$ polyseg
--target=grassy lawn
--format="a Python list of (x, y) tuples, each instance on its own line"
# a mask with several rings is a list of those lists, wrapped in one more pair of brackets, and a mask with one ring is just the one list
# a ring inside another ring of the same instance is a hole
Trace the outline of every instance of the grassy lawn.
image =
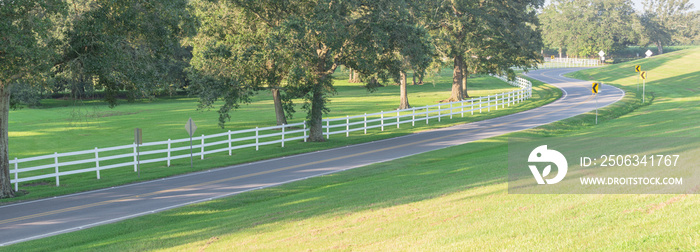
[[(10, 112), (10, 158), (20, 158), (62, 152), (76, 151), (130, 144), (133, 140), (133, 129), (137, 127), (143, 128), (143, 142), (161, 141), (188, 137), (184, 126), (190, 116), (198, 124), (196, 135), (221, 133), (227, 131), (275, 125), (274, 110), (270, 94), (262, 91), (251, 103), (232, 113), (232, 119), (223, 130), (217, 126), (218, 116), (217, 111), (197, 111), (197, 98), (177, 97), (123, 104), (111, 110), (101, 101), (87, 101), (77, 106), (74, 101), (56, 100), (43, 100), (44, 108), (26, 108)], [(100, 181), (92, 172), (61, 177), (61, 186), (55, 187), (55, 179), (46, 179), (36, 182), (20, 183), (20, 190), (23, 195), (12, 199), (1, 199), (0, 203), (48, 197), (153, 179), (201, 170), (342, 146), (403, 135), (422, 130), (487, 119), (537, 107), (553, 101), (560, 96), (560, 89), (534, 81), (533, 99), (509, 108), (466, 117), (443, 118), (441, 124), (432, 119), (429, 125), (417, 123), (415, 127), (405, 124), (399, 129), (389, 127), (384, 133), (377, 129), (368, 131), (368, 135), (353, 131), (348, 138), (341, 135), (331, 136), (331, 140), (324, 143), (289, 142), (283, 149), (278, 145), (262, 146), (258, 152), (253, 148), (236, 150), (231, 157), (224, 153), (207, 155), (205, 160), (196, 160), (192, 170), (187, 159), (174, 160), (169, 168), (163, 163), (142, 165), (139, 179), (131, 166), (102, 171)], [(389, 111), (397, 108), (399, 87), (390, 85), (369, 94), (360, 84), (352, 84), (343, 79), (336, 79), (338, 94), (331, 99), (329, 117), (344, 117), (348, 115), (357, 115), (367, 112)], [(408, 85), (409, 100), (413, 107), (434, 104), (450, 95), (451, 72), (444, 71), (434, 79), (427, 79), (424, 85)], [(470, 96), (475, 97), (510, 91), (513, 87), (495, 78), (489, 77), (477, 77), (469, 80)], [(290, 123), (304, 121), (304, 111), (298, 111)], [(54, 160), (49, 160), (35, 165), (42, 165)], [(53, 172), (52, 168), (43, 172)], [(82, 158), (91, 158), (90, 154)]]
[[(382, 251), (429, 250), (433, 251), (494, 250), (567, 250), (650, 251), (669, 250), (690, 251), (700, 249), (700, 198), (693, 194), (671, 195), (507, 195), (507, 137), (601, 136), (694, 137), (700, 136), (700, 106), (698, 97), (700, 73), (695, 65), (700, 55), (700, 49), (693, 49), (604, 68), (587, 70), (573, 75), (578, 78), (602, 81), (625, 89), (629, 94), (619, 103), (600, 110), (599, 125), (593, 126), (594, 116), (589, 113), (539, 128), (316, 178), (246, 193), (240, 195), (81, 231), (19, 244), (1, 249), (11, 251), (38, 250), (79, 250), (106, 251), (139, 250), (224, 251), (231, 250), (361, 250)], [(635, 63), (650, 72), (647, 89), (651, 102), (640, 104), (636, 90)]]

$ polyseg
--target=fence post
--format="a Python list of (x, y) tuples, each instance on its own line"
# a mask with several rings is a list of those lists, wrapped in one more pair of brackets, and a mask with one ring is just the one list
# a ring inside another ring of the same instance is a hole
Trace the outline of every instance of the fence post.
[(367, 113), (364, 113), (364, 134), (367, 134)]
[(229, 156), (233, 155), (232, 154), (232, 150), (231, 135), (231, 130), (228, 130), (228, 142)]
[(464, 109), (464, 103), (465, 102), (461, 101), (461, 106), (460, 104), (461, 110), (461, 117), (465, 116), (464, 115), (463, 111)]
[(255, 143), (256, 151), (260, 150), (259, 149), (259, 127), (256, 126), (255, 135)]
[(137, 172), (138, 167), (137, 152), (137, 146), (135, 142), (133, 144), (133, 152), (134, 156), (133, 154), (134, 160), (134, 172)]
[(426, 125), (429, 124), (429, 107), (426, 107)]
[(522, 89), (518, 91), (518, 94), (517, 103), (520, 103), (522, 100), (522, 98), (524, 94), (524, 89)]
[(450, 103), (450, 119), (453, 119), (453, 103)]
[(512, 96), (515, 94), (512, 92), (510, 92), (507, 97), (507, 103), (509, 108), (511, 106), (512, 98)]
[(381, 121), (380, 126), (381, 124), (381, 131), (384, 131), (384, 118), (383, 120), (384, 116), (383, 112), (382, 110), (380, 116), (381, 120), (379, 121)]
[(415, 126), (415, 108), (412, 108), (412, 126)]
[(479, 104), (480, 108), (479, 113), (482, 113), (482, 97), (479, 97)]
[(168, 143), (167, 160), (167, 167), (170, 167), (171, 163), (171, 139), (168, 139)]
[(204, 158), (204, 134), (202, 134), (201, 143), (201, 160), (205, 159)]
[(304, 133), (303, 131), (304, 135), (304, 142), (307, 142), (307, 135), (306, 131), (307, 127), (306, 128), (306, 123), (307, 122), (303, 121), (303, 127), (304, 131), (303, 129)]
[(16, 156), (15, 159), (15, 191), (18, 191), (18, 164), (17, 160), (18, 160)]
[(60, 185), (59, 180), (59, 174), (58, 159), (58, 155), (56, 151), (54, 155), (55, 165), (55, 170), (56, 186), (58, 186)]
[(499, 106), (498, 101), (498, 94), (495, 94), (495, 109), (498, 110), (498, 104)]
[(470, 111), (471, 109), (471, 115), (475, 114), (474, 113), (474, 99), (471, 99), (471, 106)]
[(283, 124), (282, 127), (281, 145), (282, 148), (284, 148), (285, 138), (285, 124)]
[(490, 106), (491, 108), (490, 103), (490, 96), (487, 96), (487, 112), (490, 112)]
[(398, 109), (397, 112), (397, 129), (400, 128), (400, 113)]
[(502, 100), (501, 102), (502, 108), (505, 108), (505, 104), (503, 100), (505, 99), (505, 92), (503, 92), (501, 96), (501, 100)]
[(346, 137), (349, 137), (349, 115), (346, 115)]
[(520, 96), (518, 102), (519, 103), (521, 103), (524, 99), (525, 101), (525, 95), (526, 97), (525, 90), (526, 89), (521, 89), (520, 92)]
[(330, 121), (327, 117), (326, 121), (327, 123), (326, 127), (327, 139), (329, 139), (330, 133), (330, 127), (329, 125)]
[(441, 104), (438, 104), (438, 122), (441, 122)]
[(97, 170), (96, 171), (97, 179), (100, 179), (99, 158), (98, 152), (98, 148), (96, 146), (95, 149), (95, 154), (96, 168)]

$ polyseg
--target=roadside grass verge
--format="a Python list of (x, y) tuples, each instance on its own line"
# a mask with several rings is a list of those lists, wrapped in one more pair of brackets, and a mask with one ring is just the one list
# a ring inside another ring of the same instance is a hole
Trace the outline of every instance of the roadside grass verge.
[[(691, 251), (700, 249), (700, 217), (697, 213), (700, 201), (696, 194), (664, 195), (516, 195), (507, 193), (507, 138), (512, 137), (598, 136), (606, 137), (623, 136), (645, 137), (698, 136), (700, 121), (697, 93), (687, 89), (699, 90), (698, 71), (693, 64), (700, 55), (700, 51), (691, 49), (628, 64), (642, 64), (659, 75), (648, 83), (653, 102), (635, 105), (637, 97), (626, 96), (620, 103), (599, 110), (599, 125), (593, 126), (594, 115), (590, 113), (538, 128), (329, 175), (246, 193), (231, 197), (71, 233), (1, 248), (8, 251), (43, 250), (59, 251), (64, 250), (114, 251), (129, 250), (210, 250), (366, 250), (379, 251), (432, 250), (442, 251), (487, 250), (526, 250), (557, 251), (564, 250), (651, 251), (668, 250)], [(573, 76), (585, 76), (621, 87), (629, 94), (634, 94), (636, 80), (614, 67), (581, 71)]]
[[(183, 126), (190, 115), (199, 126), (195, 135), (220, 133), (226, 130), (248, 129), (257, 126), (274, 125), (274, 109), (270, 98), (262, 93), (251, 103), (232, 113), (233, 120), (223, 130), (216, 126), (218, 117), (215, 111), (196, 112), (196, 99), (190, 98), (163, 98), (156, 101), (143, 101), (132, 104), (122, 104), (111, 111), (98, 101), (85, 102), (91, 105), (71, 106), (72, 102), (55, 100), (44, 102), (46, 109), (25, 109), (11, 112), (10, 133), (10, 157), (23, 157), (60, 152), (83, 150), (129, 144), (133, 141), (133, 128), (143, 128), (144, 142), (183, 138), (187, 136)], [(277, 146), (261, 146), (259, 152), (252, 148), (236, 150), (229, 156), (225, 153), (206, 155), (204, 161), (195, 156), (194, 169), (190, 169), (190, 163), (188, 159), (173, 160), (170, 167), (165, 166), (165, 162), (142, 165), (139, 178), (131, 166), (101, 171), (101, 179), (97, 180), (94, 172), (66, 176), (62, 176), (59, 187), (55, 187), (55, 179), (51, 178), (33, 182), (20, 183), (20, 196), (9, 199), (0, 199), (0, 203), (12, 202), (56, 196), (166, 177), (185, 173), (344, 146), (390, 138), (430, 129), (483, 120), (530, 109), (552, 102), (561, 96), (561, 90), (534, 80), (533, 98), (512, 107), (472, 115), (465, 113), (464, 117), (442, 118), (442, 123), (432, 119), (429, 124), (417, 123), (415, 127), (405, 124), (399, 129), (391, 127), (382, 132), (378, 129), (369, 130), (367, 136), (360, 132), (352, 132), (349, 137), (334, 134), (326, 143), (287, 142), (284, 148)], [(398, 102), (398, 86), (383, 87), (371, 94), (358, 84), (351, 84), (344, 80), (337, 80), (338, 95), (332, 99), (330, 117), (342, 117), (383, 110), (394, 110)], [(449, 96), (450, 79), (446, 73), (437, 77), (434, 86), (429, 79), (424, 85), (409, 85), (409, 100), (414, 107), (433, 104)], [(510, 91), (513, 87), (495, 78), (489, 77), (478, 77), (469, 80), (470, 95), (475, 97)], [(298, 111), (296, 117), (290, 123), (303, 121), (303, 115)], [(70, 117), (77, 114), (77, 119)]]

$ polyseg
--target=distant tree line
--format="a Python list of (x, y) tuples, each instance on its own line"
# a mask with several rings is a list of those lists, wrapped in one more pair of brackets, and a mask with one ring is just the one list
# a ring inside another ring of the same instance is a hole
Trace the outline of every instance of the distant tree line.
[(700, 44), (700, 11), (693, 11), (694, 5), (688, 0), (644, 0), (642, 11), (635, 11), (630, 0), (553, 0), (551, 4), (542, 9), (539, 14), (545, 47), (558, 50), (559, 57), (565, 56), (576, 57), (597, 57), (597, 53), (601, 50), (610, 55), (631, 45), (646, 46), (656, 46), (656, 54), (663, 54), (664, 46), (679, 45)]

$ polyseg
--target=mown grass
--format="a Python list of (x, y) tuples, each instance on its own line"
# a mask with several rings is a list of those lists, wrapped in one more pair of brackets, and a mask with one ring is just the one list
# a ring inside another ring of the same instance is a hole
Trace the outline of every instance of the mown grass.
[[(629, 94), (619, 103), (600, 110), (599, 124), (594, 126), (594, 115), (590, 113), (538, 128), (401, 159), (265, 189), (95, 228), (1, 248), (9, 251), (42, 250), (60, 251), (65, 250), (113, 251), (130, 250), (222, 251), (235, 250), (360, 250), (385, 251), (428, 250), (432, 251), (499, 250), (577, 251), (582, 250), (633, 251), (690, 251), (700, 249), (700, 216), (696, 214), (700, 204), (700, 198), (693, 194), (671, 195), (515, 195), (507, 193), (507, 141), (508, 137), (616, 136), (655, 137), (678, 136), (698, 136), (700, 121), (697, 93), (700, 71), (695, 67), (700, 49), (673, 53), (623, 65), (583, 71), (573, 75), (582, 78), (602, 81), (625, 89)], [(654, 100), (646, 104), (637, 103), (635, 72), (631, 71), (634, 64), (641, 64), (651, 73), (647, 88)]]
[[(218, 118), (216, 111), (196, 111), (197, 99), (184, 97), (162, 98), (155, 101), (142, 101), (132, 104), (123, 104), (113, 109), (98, 101), (91, 101), (79, 106), (73, 106), (73, 102), (61, 100), (47, 100), (43, 102), (45, 108), (12, 111), (10, 117), (10, 157), (25, 157), (52, 153), (84, 150), (129, 144), (133, 142), (133, 128), (142, 127), (144, 142), (158, 141), (188, 137), (183, 125), (191, 116), (198, 126), (196, 135), (220, 133), (229, 130), (249, 129), (258, 126), (270, 126), (275, 124), (274, 112), (270, 95), (262, 92), (249, 104), (232, 113), (232, 120), (223, 130), (217, 126)], [(168, 168), (164, 162), (141, 166), (140, 178), (133, 171), (133, 166), (101, 171), (101, 179), (97, 180), (94, 172), (60, 177), (60, 187), (55, 187), (55, 180), (51, 178), (33, 182), (21, 183), (19, 188), (21, 196), (9, 199), (0, 199), (0, 203), (42, 198), (108, 187), (230, 165), (319, 150), (399, 136), (428, 129), (487, 119), (534, 108), (553, 101), (561, 95), (559, 89), (535, 81), (533, 98), (516, 106), (486, 113), (445, 118), (439, 123), (433, 119), (429, 125), (417, 123), (415, 127), (405, 124), (399, 129), (390, 126), (383, 133), (379, 129), (371, 130), (364, 136), (361, 131), (352, 133), (347, 137), (334, 134), (328, 142), (319, 143), (287, 142), (283, 148), (278, 145), (262, 146), (258, 152), (253, 148), (235, 150), (231, 157), (224, 153), (207, 155), (203, 161), (195, 157), (193, 170), (188, 159), (174, 160)], [(338, 93), (331, 101), (329, 117), (342, 117), (370, 112), (395, 110), (398, 104), (398, 86), (387, 86), (369, 94), (364, 87), (339, 78), (336, 82)], [(449, 97), (451, 76), (445, 71), (434, 79), (427, 79), (424, 85), (409, 85), (409, 100), (412, 106), (422, 106), (432, 104)], [(469, 80), (470, 96), (475, 97), (510, 91), (513, 87), (493, 77), (478, 77)], [(299, 111), (290, 123), (303, 121), (304, 113)], [(23, 166), (53, 163), (52, 159)], [(128, 157), (113, 162), (130, 162)], [(81, 168), (80, 166), (60, 168), (62, 170)], [(46, 169), (45, 173), (53, 173), (53, 169)], [(91, 158), (91, 153), (80, 157)], [(110, 164), (104, 161), (101, 166)], [(69, 159), (60, 159), (61, 163)]]

